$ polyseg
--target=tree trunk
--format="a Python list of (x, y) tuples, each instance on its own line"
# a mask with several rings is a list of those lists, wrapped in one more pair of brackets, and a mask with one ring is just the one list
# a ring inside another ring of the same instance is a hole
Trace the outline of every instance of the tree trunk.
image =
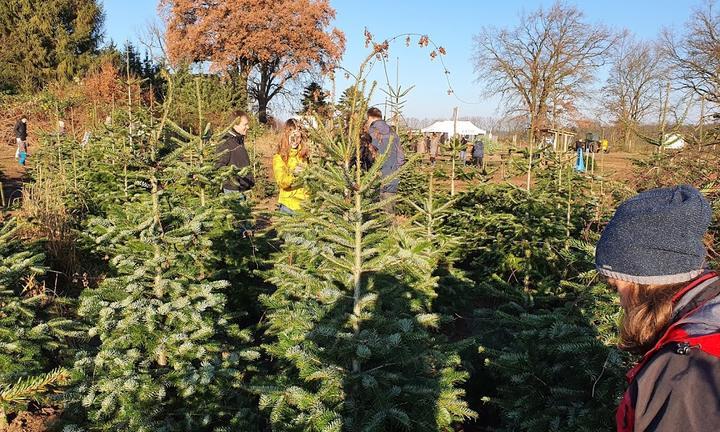
[(630, 128), (626, 125), (624, 128), (624, 141), (625, 147), (629, 153), (632, 151), (632, 145), (630, 133)]
[(275, 74), (279, 66), (279, 59), (274, 62), (262, 64), (260, 68), (260, 81), (257, 85), (257, 88), (253, 89), (253, 93), (256, 98), (258, 105), (258, 116), (260, 123), (267, 124), (269, 120), (268, 107), (270, 101), (278, 92), (280, 90), (281, 84), (275, 83)]
[(267, 109), (269, 101), (268, 102), (267, 98), (261, 95), (257, 100), (258, 104), (258, 116), (259, 122), (263, 124), (267, 124), (268, 120), (268, 114)]

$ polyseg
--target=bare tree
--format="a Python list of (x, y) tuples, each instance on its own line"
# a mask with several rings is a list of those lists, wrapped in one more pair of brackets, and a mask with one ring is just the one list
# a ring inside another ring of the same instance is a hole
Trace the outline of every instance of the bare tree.
[(139, 43), (144, 46), (147, 52), (155, 63), (163, 65), (167, 65), (167, 50), (165, 40), (165, 32), (164, 23), (157, 18), (146, 21), (145, 25), (138, 34)]
[(572, 107), (575, 101), (585, 95), (594, 79), (594, 71), (606, 61), (615, 38), (606, 27), (585, 22), (582, 12), (577, 8), (558, 1), (548, 10), (540, 9), (528, 15), (522, 15), (518, 26), (511, 29), (500, 29), (484, 27), (475, 39), (476, 43), (475, 65), (478, 75), (490, 94), (500, 94), (509, 104), (509, 112), (521, 113), (527, 115), (529, 135), (528, 164), (526, 188), (530, 192), (533, 161), (533, 146), (542, 127), (550, 125), (550, 116), (554, 122), (557, 118), (557, 107)]
[(633, 130), (637, 129), (640, 124), (654, 109), (658, 109), (662, 101), (657, 97), (659, 88), (666, 78), (666, 70), (663, 65), (662, 51), (655, 44), (645, 41), (638, 41), (628, 34), (616, 47), (613, 54), (613, 65), (610, 71), (608, 79), (603, 89), (603, 98), (604, 106), (610, 115), (613, 121), (618, 127), (626, 148), (630, 150), (632, 146)]
[(511, 29), (484, 27), (476, 37), (475, 68), (480, 82), (484, 83), (488, 94), (501, 94), (513, 112), (527, 115), (531, 144), (538, 136), (538, 132), (541, 127), (548, 125), (553, 106), (569, 106), (577, 99), (585, 95), (589, 85), (594, 81), (594, 71), (604, 64), (609, 55), (609, 50), (616, 38), (605, 26), (588, 24), (579, 8), (557, 1), (549, 10), (540, 9), (528, 15), (522, 15), (518, 26)]
[(662, 46), (672, 66), (674, 80), (683, 88), (691, 90), (710, 104), (716, 106), (720, 101), (720, 37), (720, 16), (717, 12), (714, 1), (707, 1), (704, 7), (696, 9), (685, 26), (685, 32), (679, 37), (669, 30), (662, 31)]

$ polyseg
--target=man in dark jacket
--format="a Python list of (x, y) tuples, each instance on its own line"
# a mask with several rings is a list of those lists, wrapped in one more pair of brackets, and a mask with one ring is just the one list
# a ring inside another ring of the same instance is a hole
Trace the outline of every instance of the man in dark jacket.
[[(381, 111), (375, 107), (371, 107), (367, 113), (367, 123), (368, 133), (372, 140), (372, 146), (377, 150), (378, 156), (388, 154), (382, 166), (381, 171), (383, 178), (390, 176), (396, 172), (405, 162), (405, 157), (400, 144), (400, 140), (398, 134), (383, 120)], [(394, 197), (398, 190), (399, 179), (395, 178), (381, 188), (381, 199), (389, 199)], [(392, 210), (390, 205), (388, 210)]]
[(484, 152), (484, 143), (482, 139), (478, 138), (473, 145), (473, 152), (472, 156), (478, 168), (483, 166)]
[(24, 160), (27, 153), (27, 116), (23, 115), (18, 121), (14, 127), (14, 131), (16, 139), (17, 148), (16, 153), (16, 159), (21, 160), (21, 164), (25, 165), (24, 164)]
[[(224, 142), (216, 148), (219, 156), (215, 167), (220, 168), (228, 166), (232, 166), (241, 169), (251, 166), (249, 156), (244, 144), (246, 134), (249, 127), (249, 118), (247, 114), (243, 112), (236, 113), (237, 122), (229, 132)], [(245, 175), (230, 176), (222, 186), (224, 193), (241, 193), (250, 190), (255, 184), (255, 180), (252, 172), (248, 171)]]

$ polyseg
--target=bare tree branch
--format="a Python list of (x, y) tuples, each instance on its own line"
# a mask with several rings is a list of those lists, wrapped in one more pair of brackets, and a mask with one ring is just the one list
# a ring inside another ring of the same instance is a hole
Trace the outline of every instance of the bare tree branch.
[(604, 26), (587, 24), (580, 9), (557, 1), (549, 10), (540, 9), (528, 15), (523, 15), (518, 26), (511, 29), (500, 29), (484, 27), (475, 38), (476, 47), (475, 62), (476, 71), (488, 94), (501, 95), (509, 107), (509, 112), (523, 112), (528, 121), (532, 139), (537, 138), (539, 129), (548, 126), (552, 117), (562, 110), (566, 112), (572, 109), (574, 101), (586, 95), (590, 84), (595, 80), (594, 71), (606, 62), (612, 46), (617, 38)]

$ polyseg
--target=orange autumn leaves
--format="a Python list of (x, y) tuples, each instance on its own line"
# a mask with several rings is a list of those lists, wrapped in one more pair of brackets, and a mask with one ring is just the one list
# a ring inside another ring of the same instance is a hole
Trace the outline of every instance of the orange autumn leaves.
[(265, 64), (277, 65), (277, 75), (290, 76), (318, 67), (324, 72), (330, 71), (340, 59), (345, 49), (345, 36), (339, 29), (329, 27), (336, 13), (327, 0), (161, 0), (160, 9), (167, 25), (166, 40), (171, 60), (175, 63), (210, 62), (212, 70), (223, 71), (234, 67), (246, 72), (256, 65)]

